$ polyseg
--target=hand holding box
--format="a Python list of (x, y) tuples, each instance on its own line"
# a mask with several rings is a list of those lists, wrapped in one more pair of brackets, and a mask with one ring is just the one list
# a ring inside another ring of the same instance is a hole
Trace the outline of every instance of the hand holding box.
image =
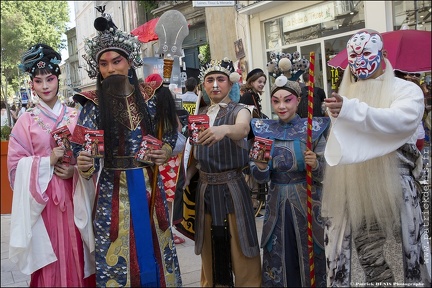
[(57, 146), (60, 147), (64, 148), (65, 150), (64, 154), (60, 161), (61, 161), (61, 163), (69, 165), (71, 161), (73, 156), (73, 152), (71, 148), (71, 144), (70, 141), (72, 136), (70, 131), (66, 125), (65, 126), (59, 127), (59, 128), (52, 131), (51, 134), (55, 141)]
[(147, 154), (154, 150), (161, 150), (163, 143), (162, 141), (150, 135), (144, 135), (142, 139), (141, 145), (139, 151), (136, 153), (135, 158), (138, 161), (148, 164), (153, 164), (153, 163), (152, 159)]
[(266, 163), (268, 162), (270, 158), (270, 154), (273, 143), (273, 140), (257, 136), (255, 136), (254, 139), (252, 147), (251, 147), (249, 156), (251, 161)]
[(199, 138), (199, 134), (206, 129), (209, 128), (209, 116), (204, 114), (200, 115), (189, 115), (188, 118), (189, 140), (191, 145), (196, 144)]

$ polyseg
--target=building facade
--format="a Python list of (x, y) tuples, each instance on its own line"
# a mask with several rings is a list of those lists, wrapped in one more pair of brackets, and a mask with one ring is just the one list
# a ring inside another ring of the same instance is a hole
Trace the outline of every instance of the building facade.
[[(334, 56), (345, 48), (346, 43), (354, 31), (364, 28), (368, 28), (383, 32), (397, 30), (403, 28), (431, 31), (431, 1), (425, 1), (239, 1), (237, 8), (238, 13), (248, 18), (250, 33), (247, 48), (251, 50), (246, 53), (249, 70), (258, 67), (265, 70), (271, 52), (286, 52), (291, 53), (298, 50), (302, 56), (309, 58), (310, 52), (315, 52), (315, 85), (323, 88), (329, 97), (338, 77), (336, 70), (327, 66), (327, 62)], [(269, 96), (270, 85), (275, 80), (269, 77), (268, 86), (262, 100), (263, 112), (268, 115), (272, 114)]]
[[(186, 66), (188, 76), (198, 74), (199, 64), (198, 56), (203, 46), (209, 45), (211, 58), (220, 59), (227, 57), (234, 61), (237, 68), (243, 71), (243, 80), (248, 72), (256, 67), (265, 70), (271, 52), (290, 52), (299, 51), (302, 56), (308, 58), (310, 52), (315, 52), (315, 85), (323, 88), (329, 96), (338, 77), (337, 70), (327, 67), (327, 62), (344, 48), (349, 37), (356, 31), (363, 28), (368, 28), (383, 32), (401, 29), (431, 30), (431, 1), (425, 1), (152, 1), (158, 5), (152, 11), (145, 11), (139, 1), (75, 1), (76, 45), (69, 53), (70, 61), (66, 73), (76, 74), (64, 80), (74, 88), (83, 91), (95, 89), (95, 81), (88, 78), (86, 70), (87, 65), (82, 57), (85, 53), (83, 39), (94, 37), (96, 32), (93, 26), (94, 19), (100, 15), (94, 7), (105, 5), (105, 12), (111, 14), (114, 22), (119, 29), (129, 32), (153, 18), (159, 17), (167, 10), (179, 10), (185, 17), (189, 26), (189, 34), (183, 41), (184, 56), (181, 60), (180, 67)], [(142, 44), (142, 57), (157, 57), (158, 40)], [(274, 80), (270, 75), (267, 87), (262, 100), (263, 112), (268, 115), (272, 115), (269, 94), (270, 86)], [(68, 33), (68, 44), (74, 47), (73, 32)], [(137, 72), (139, 78), (143, 78), (143, 72), (141, 68)], [(243, 47), (241, 53), (237, 50), (239, 41)], [(76, 60), (72, 54), (77, 55)]]
[[(98, 6), (105, 6), (105, 12), (111, 15), (114, 23), (121, 30), (129, 32), (138, 26), (137, 19), (138, 19), (137, 12), (137, 1), (74, 1), (75, 18), (76, 28), (76, 45), (71, 45), (77, 48), (75, 54), (77, 57), (78, 65), (74, 66), (75, 67), (70, 66), (71, 70), (70, 72), (76, 75), (70, 77), (71, 83), (75, 78), (77, 84), (76, 86), (72, 84), (73, 89), (80, 91), (95, 90), (95, 80), (88, 77), (86, 69), (87, 69), (87, 64), (82, 56), (85, 54), (84, 43), (84, 38), (92, 38), (96, 36), (96, 31), (93, 24), (95, 19), (102, 15), (94, 8)], [(139, 71), (137, 71), (138, 77), (140, 76)], [(69, 36), (68, 38), (68, 45), (69, 43)]]

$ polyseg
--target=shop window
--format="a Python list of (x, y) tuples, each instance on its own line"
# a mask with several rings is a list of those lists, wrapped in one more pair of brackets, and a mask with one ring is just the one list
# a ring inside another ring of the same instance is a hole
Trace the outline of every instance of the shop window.
[[(347, 35), (349, 36), (344, 36), (324, 41), (325, 49), (325, 55), (326, 63), (340, 52), (344, 50), (348, 41), (352, 35)], [(327, 82), (327, 91), (326, 91), (328, 98), (333, 91), (337, 91), (343, 74), (343, 70), (334, 68), (327, 65), (326, 64)]]
[[(266, 44), (267, 63), (270, 59), (270, 53), (275, 52), (294, 53), (292, 52), (302, 50), (302, 42), (329, 36), (335, 35), (335, 39), (325, 40), (325, 57), (327, 62), (331, 56), (336, 54), (344, 48), (349, 37), (338, 37), (339, 34), (360, 29), (365, 27), (364, 16), (364, 5), (363, 1), (325, 1), (324, 3), (305, 8), (288, 14), (282, 17), (265, 22), (264, 25)], [(320, 59), (323, 57), (319, 54), (315, 61), (316, 65), (322, 65)], [(322, 74), (326, 68), (321, 67), (319, 72), (321, 75), (320, 81), (325, 82)], [(270, 87), (275, 81), (272, 76), (268, 82)], [(309, 57), (309, 55), (303, 55), (310, 52), (309, 51), (300, 51), (302, 56)], [(327, 71), (327, 79), (330, 79), (331, 72)], [(328, 85), (329, 89), (331, 89), (331, 85)]]
[[(364, 5), (364, 1), (322, 1), (324, 2), (287, 14), (287, 15), (264, 22), (265, 41), (267, 64), (270, 60), (270, 56), (271, 52), (275, 52), (292, 53), (296, 51), (300, 52), (302, 57), (309, 58), (309, 51), (315, 51), (315, 77), (316, 85), (323, 88), (327, 87), (326, 95), (330, 96), (333, 89), (337, 83), (337, 74), (341, 75), (342, 71), (331, 71), (329, 67), (323, 67), (322, 58), (325, 57), (327, 63), (331, 56), (336, 54), (344, 49), (350, 36), (338, 36), (341, 34), (365, 28)], [(306, 47), (303, 42), (321, 38), (335, 38), (324, 41), (325, 49), (324, 57), (321, 52), (321, 44), (310, 44), (310, 41)], [(268, 91), (275, 80), (271, 75), (268, 80)], [(274, 112), (271, 116), (275, 117)]]
[(282, 45), (282, 39), (281, 28), (280, 30), (281, 24), (280, 26), (281, 19), (276, 19), (276, 20), (264, 23), (265, 30), (266, 44), (266, 49), (280, 49)]
[(393, 17), (393, 30), (410, 29), (431, 31), (431, 1), (392, 1)]
[(266, 44), (266, 49), (279, 49), (292, 44), (351, 31), (360, 29), (365, 27), (364, 18), (364, 5), (363, 1), (325, 1), (324, 3), (305, 8), (291, 13), (287, 15), (264, 23)]

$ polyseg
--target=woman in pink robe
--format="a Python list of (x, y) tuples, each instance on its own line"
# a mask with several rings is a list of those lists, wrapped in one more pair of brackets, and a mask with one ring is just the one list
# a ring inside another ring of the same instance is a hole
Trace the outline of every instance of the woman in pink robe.
[(40, 100), (38, 105), (21, 116), (14, 127), (10, 136), (8, 154), (8, 165), (9, 179), (14, 192), (12, 207), (9, 257), (12, 262), (16, 263), (22, 273), (31, 275), (30, 287), (72, 287), (95, 286), (94, 276), (88, 277), (95, 272), (84, 270), (84, 249), (80, 234), (74, 222), (73, 185), (73, 177), (75, 161), (74, 157), (67, 157), (69, 153), (61, 143), (54, 140), (54, 131), (61, 127), (64, 135), (70, 135), (74, 130), (78, 117), (77, 110), (60, 103), (58, 95), (60, 69), (58, 65), (62, 57), (50, 47), (43, 44), (37, 44), (30, 48), (22, 57), (21, 69), (30, 74), (32, 88)]

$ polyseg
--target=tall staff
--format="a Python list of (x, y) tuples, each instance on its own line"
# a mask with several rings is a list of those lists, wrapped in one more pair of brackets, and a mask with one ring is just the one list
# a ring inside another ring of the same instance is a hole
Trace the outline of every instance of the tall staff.
[[(314, 259), (313, 244), (312, 221), (312, 168), (309, 164), (306, 167), (307, 176), (306, 174), (307, 186), (307, 221), (308, 225), (307, 229), (308, 237), (308, 243), (309, 265), (310, 271), (311, 287), (315, 287), (315, 280)], [(314, 69), (315, 53), (310, 51), (309, 81), (310, 80), (308, 92), (308, 108), (307, 131), (307, 149), (312, 151), (312, 132), (313, 110), (313, 102), (314, 80)]]
[[(161, 15), (155, 27), (155, 31), (158, 36), (159, 48), (157, 53), (164, 56), (163, 60), (164, 64), (163, 69), (163, 85), (167, 87), (169, 86), (174, 62), (174, 57), (183, 57), (182, 46), (184, 38), (189, 34), (189, 30), (187, 22), (183, 14), (176, 10), (168, 10)], [(157, 176), (159, 169), (157, 165), (155, 165), (153, 173), (152, 183), (153, 187), (157, 187), (158, 178)], [(153, 220), (153, 213), (155, 206), (155, 193), (152, 193), (151, 197), (150, 214), (151, 219)], [(162, 138), (164, 123), (160, 123), (156, 137), (161, 140)]]

